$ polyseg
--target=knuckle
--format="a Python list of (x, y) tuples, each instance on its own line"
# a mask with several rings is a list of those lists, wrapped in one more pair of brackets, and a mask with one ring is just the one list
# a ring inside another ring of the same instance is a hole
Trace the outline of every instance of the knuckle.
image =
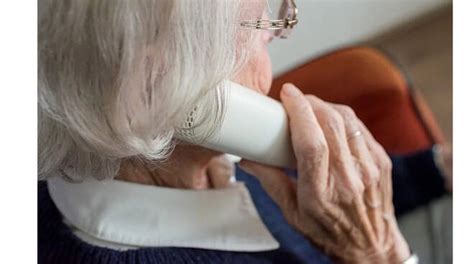
[(345, 123), (346, 123), (346, 127), (350, 127), (353, 130), (358, 130), (359, 127), (360, 129), (360, 125), (359, 123), (361, 122), (357, 116), (355, 112), (351, 107), (345, 105), (341, 105), (339, 106), (338, 107), (338, 111), (342, 117)]
[(306, 99), (304, 103), (310, 108), (311, 108), (312, 112), (315, 113), (321, 114), (321, 112), (324, 116), (324, 110), (325, 106), (324, 102), (320, 99), (313, 95), (305, 95), (305, 99)]
[(310, 161), (315, 160), (321, 155), (321, 150), (322, 152), (324, 148), (320, 143), (316, 143), (314, 144), (306, 144), (301, 150), (301, 154), (304, 160), (306, 161)]
[(314, 218), (318, 218), (324, 215), (326, 215), (332, 210), (333, 206), (330, 201), (328, 201), (326, 197), (320, 197), (316, 199), (314, 204), (312, 203), (303, 203), (301, 206), (301, 213), (307, 217)]
[(328, 147), (326, 141), (322, 139), (315, 139), (313, 143), (315, 149), (317, 149), (318, 153), (323, 154), (327, 154), (329, 150), (328, 151)]
[(311, 108), (312, 110), (316, 110), (317, 108), (317, 104), (318, 102), (317, 97), (316, 97), (313, 95), (305, 95), (305, 100), (306, 98), (307, 103)]
[(312, 172), (317, 169), (317, 166), (320, 166), (321, 162), (328, 156), (329, 152), (328, 147), (325, 142), (326, 141), (320, 140), (315, 140), (313, 143), (304, 145), (296, 154), (297, 156), (298, 166), (301, 170), (301, 174), (303, 171)]
[(342, 199), (349, 203), (350, 203), (353, 198), (362, 195), (365, 190), (363, 179), (363, 175), (358, 171), (354, 169), (349, 168), (340, 172), (342, 177), (343, 181), (341, 181), (337, 191)]
[(304, 100), (296, 107), (298, 107), (300, 112), (304, 112), (307, 116), (309, 116), (311, 112), (312, 113), (314, 112), (313, 107), (313, 106), (310, 101)]
[(392, 168), (392, 163), (388, 155), (384, 152), (383, 153), (380, 157), (381, 162), (380, 167), (383, 170), (391, 170)]
[(371, 164), (366, 166), (366, 177), (365, 175), (366, 183), (367, 185), (376, 184), (380, 179), (380, 172), (378, 168), (373, 164)]
[(343, 118), (347, 120), (351, 120), (356, 118), (356, 115), (353, 109), (350, 107), (346, 105), (339, 105), (338, 108), (340, 113), (343, 117)]
[(328, 125), (331, 130), (337, 132), (342, 131), (344, 128), (344, 121), (342, 116), (336, 111), (332, 110), (328, 110), (328, 115), (327, 117), (328, 121)]
[(392, 161), (390, 159), (387, 155), (385, 155), (383, 163), (383, 169), (387, 171), (391, 171), (393, 167)]
[(345, 177), (347, 180), (347, 186), (349, 193), (355, 194), (356, 196), (364, 192), (364, 188), (365, 189), (361, 173), (357, 170), (353, 168), (348, 168), (344, 171)]
[(384, 171), (388, 170), (391, 171), (392, 167), (392, 162), (388, 155), (382, 146), (377, 142), (375, 142), (374, 146), (376, 150), (376, 153), (378, 153), (379, 160), (379, 164), (377, 164), (380, 169)]
[(311, 94), (306, 94), (305, 97), (309, 102), (317, 102), (318, 98), (315, 96)]
[(354, 197), (358, 197), (362, 195), (364, 193), (365, 189), (365, 187), (361, 179), (358, 179), (353, 182), (350, 187), (351, 190), (354, 195)]
[(354, 184), (345, 188), (344, 187), (344, 192), (339, 193), (339, 198), (341, 205), (347, 206), (351, 206), (355, 200), (362, 196), (364, 190), (363, 186), (358, 187)]

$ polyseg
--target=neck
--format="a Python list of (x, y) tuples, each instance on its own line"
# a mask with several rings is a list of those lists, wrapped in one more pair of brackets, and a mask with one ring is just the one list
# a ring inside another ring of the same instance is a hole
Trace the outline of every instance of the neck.
[(176, 188), (191, 189), (199, 189), (216, 188), (224, 182), (221, 178), (228, 177), (228, 170), (224, 174), (222, 170), (215, 170), (216, 159), (221, 164), (222, 154), (214, 151), (197, 146), (191, 145), (178, 145), (169, 158), (165, 161), (155, 162), (144, 161), (137, 157), (130, 158), (123, 161), (117, 179), (136, 183)]

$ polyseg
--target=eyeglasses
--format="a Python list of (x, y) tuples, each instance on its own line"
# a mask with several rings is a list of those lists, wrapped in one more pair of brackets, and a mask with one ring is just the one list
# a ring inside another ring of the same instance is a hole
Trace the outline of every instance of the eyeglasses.
[(240, 22), (240, 26), (248, 28), (269, 30), (273, 30), (275, 37), (283, 38), (287, 38), (290, 34), (295, 25), (298, 23), (297, 14), (298, 11), (294, 0), (267, 0), (267, 14), (269, 19), (251, 20), (245, 20)]

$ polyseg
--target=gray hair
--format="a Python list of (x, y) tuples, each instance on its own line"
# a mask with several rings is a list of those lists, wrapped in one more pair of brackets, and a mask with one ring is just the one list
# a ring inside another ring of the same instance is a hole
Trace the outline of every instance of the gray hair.
[(184, 116), (203, 98), (209, 101), (209, 118), (219, 119), (224, 101), (219, 84), (224, 80), (233, 76), (245, 60), (254, 35), (251, 31), (239, 32), (236, 25), (242, 11), (239, 1), (179, 0), (172, 1), (154, 0), (102, 0), (44, 0), (39, 5), (38, 67), (39, 71), (38, 87), (39, 93), (38, 172), (40, 180), (53, 175), (76, 179), (85, 177), (112, 178), (117, 174), (122, 158), (136, 156), (151, 160), (164, 160), (176, 144), (173, 137)]

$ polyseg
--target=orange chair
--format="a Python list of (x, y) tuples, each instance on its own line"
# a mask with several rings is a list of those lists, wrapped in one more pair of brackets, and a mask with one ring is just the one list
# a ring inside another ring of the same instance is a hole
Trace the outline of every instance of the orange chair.
[(429, 148), (435, 143), (444, 143), (444, 137), (432, 113), (418, 92), (411, 87), (410, 83), (400, 69), (387, 56), (377, 49), (365, 46), (342, 49), (314, 59), (276, 78), (273, 83), (270, 93), (271, 97), (278, 99), (280, 90), (284, 83), (289, 82), (294, 84), (307, 94), (313, 94), (324, 100), (351, 106), (359, 117), (363, 121), (374, 136), (385, 148), (388, 153), (395, 154), (405, 154)]

